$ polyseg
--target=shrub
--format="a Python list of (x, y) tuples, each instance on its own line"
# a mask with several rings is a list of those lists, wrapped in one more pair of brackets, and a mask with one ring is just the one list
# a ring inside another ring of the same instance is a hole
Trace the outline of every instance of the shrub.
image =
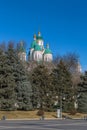
[(42, 109), (38, 110), (37, 115), (39, 116), (43, 116), (44, 115), (44, 111), (45, 110)]

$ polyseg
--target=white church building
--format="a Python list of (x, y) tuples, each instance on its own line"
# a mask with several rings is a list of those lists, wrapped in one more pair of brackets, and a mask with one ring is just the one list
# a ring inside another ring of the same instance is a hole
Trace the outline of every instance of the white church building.
[(42, 61), (51, 62), (53, 59), (52, 51), (50, 50), (49, 45), (49, 44), (46, 45), (46, 49), (44, 46), (44, 41), (42, 37), (40, 32), (39, 31), (37, 36), (35, 35), (34, 34), (34, 38), (31, 44), (30, 51), (29, 49), (29, 53), (28, 57), (29, 55), (29, 60), (34, 61)]
[[(44, 46), (44, 41), (42, 37), (40, 32), (39, 31), (37, 37), (35, 34), (33, 40), (34, 41), (32, 41), (28, 55), (28, 60), (31, 61), (35, 61), (40, 62), (38, 61), (52, 62), (53, 58), (52, 52), (49, 47), (49, 44), (46, 45), (46, 49)], [(26, 53), (26, 52), (24, 48), (23, 42), (20, 43), (20, 44), (18, 56), (19, 56), (20, 60), (25, 61), (26, 61), (26, 56), (27, 58)]]

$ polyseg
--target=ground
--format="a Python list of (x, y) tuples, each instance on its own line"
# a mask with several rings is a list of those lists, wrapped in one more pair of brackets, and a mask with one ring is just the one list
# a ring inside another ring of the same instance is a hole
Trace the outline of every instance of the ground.
[[(6, 116), (7, 119), (39, 119), (40, 118), (37, 114), (37, 112), (38, 110), (34, 111), (0, 111), (0, 119), (4, 116)], [(63, 117), (66, 116), (71, 118), (75, 118), (73, 119), (77, 118), (81, 118), (81, 119), (85, 117), (83, 116), (87, 116), (87, 114), (85, 114), (77, 113), (76, 115), (72, 115), (69, 113), (63, 113)], [(45, 112), (44, 116), (46, 117), (44, 118), (48, 118), (51, 119), (49, 118), (56, 119), (57, 117), (57, 112)]]
[(10, 120), (12, 121), (8, 120), (10, 121), (6, 120), (1, 120), (0, 123), (0, 130), (87, 130), (87, 120), (15, 120), (17, 121), (13, 120), (14, 121)]

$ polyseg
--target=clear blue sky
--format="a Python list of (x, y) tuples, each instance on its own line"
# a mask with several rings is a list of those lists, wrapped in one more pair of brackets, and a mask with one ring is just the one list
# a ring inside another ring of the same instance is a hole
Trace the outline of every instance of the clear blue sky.
[(23, 39), (27, 42), (27, 48), (29, 48), (32, 40), (33, 40), (33, 34), (38, 32), (40, 30), (44, 39), (45, 43), (45, 45), (48, 41), (50, 45), (50, 47), (54, 55), (58, 54), (62, 55), (68, 52), (74, 52), (78, 53), (80, 57), (80, 61), (83, 69), (87, 69), (87, 20), (87, 0), (0, 0), (0, 42), (5, 41), (13, 40), (17, 42)]

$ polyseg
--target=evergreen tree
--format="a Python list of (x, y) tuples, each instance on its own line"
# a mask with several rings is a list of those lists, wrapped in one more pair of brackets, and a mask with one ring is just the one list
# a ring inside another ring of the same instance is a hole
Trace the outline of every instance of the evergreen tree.
[(78, 90), (77, 92), (78, 88), (78, 83), (80, 82), (80, 78), (81, 72), (79, 71), (81, 71), (79, 67), (80, 67), (79, 64), (80, 66), (79, 61), (79, 56), (75, 53), (68, 53), (63, 56), (59, 56), (59, 55), (55, 58), (54, 59), (54, 63), (55, 65), (60, 64), (58, 63), (62, 60), (64, 65), (65, 65), (66, 68), (69, 73), (70, 71), (72, 83), (73, 93), (74, 96), (73, 97), (75, 108), (74, 112), (76, 112), (77, 108), (77, 104), (76, 106), (77, 100), (77, 96)]
[(53, 93), (52, 91), (51, 78), (47, 68), (43, 65), (38, 65), (33, 71), (31, 75), (32, 90), (32, 99), (33, 107), (36, 108), (44, 108), (46, 110), (50, 110), (51, 107), (53, 102), (52, 97), (52, 93)]
[(19, 60), (17, 52), (14, 48), (12, 43), (9, 43), (8, 52), (7, 51), (8, 61), (9, 65), (12, 67), (12, 71), (14, 78), (16, 86), (15, 89), (16, 98), (15, 105), (16, 109), (23, 110), (28, 110), (32, 108), (31, 99), (30, 101), (31, 93), (31, 87), (28, 77), (28, 75), (21, 61)]
[(78, 86), (78, 111), (80, 112), (84, 112), (82, 113), (86, 112), (87, 114), (87, 70), (84, 74), (84, 75), (81, 76), (81, 81)]
[(55, 99), (57, 96), (58, 100), (58, 106), (56, 106), (61, 108), (62, 107), (64, 111), (72, 111), (70, 110), (74, 108), (73, 93), (72, 83), (71, 79), (71, 75), (69, 71), (68, 71), (66, 66), (64, 64), (62, 60), (60, 60), (59, 64), (57, 66), (53, 71), (52, 73), (53, 81), (54, 90), (55, 94)]
[(12, 67), (9, 65), (6, 53), (4, 52), (0, 49), (0, 109), (3, 110), (14, 110), (15, 108), (15, 95), (14, 91), (15, 87), (16, 83), (15, 85), (14, 77), (12, 71)]

